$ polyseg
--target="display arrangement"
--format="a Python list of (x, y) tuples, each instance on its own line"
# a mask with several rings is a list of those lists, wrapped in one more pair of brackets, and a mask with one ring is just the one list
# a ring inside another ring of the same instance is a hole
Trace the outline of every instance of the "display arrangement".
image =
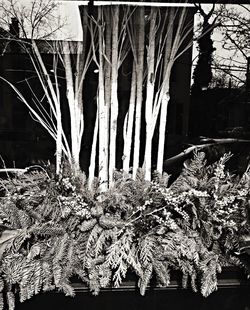
[(65, 166), (60, 177), (53, 174), (51, 168), (32, 167), (25, 173), (8, 175), (0, 180), (0, 222), (1, 226), (0, 249), (1, 270), (0, 279), (0, 309), (7, 302), (10, 310), (14, 308), (17, 295), (22, 302), (43, 291), (58, 290), (70, 296), (74, 296), (74, 290), (71, 284), (72, 277), (76, 276), (89, 287), (90, 291), (96, 296), (102, 288), (113, 286), (118, 288), (129, 271), (137, 275), (140, 292), (143, 296), (153, 277), (156, 281), (156, 285), (167, 287), (170, 282), (171, 272), (178, 269), (182, 274), (182, 286), (201, 292), (205, 297), (217, 289), (217, 276), (224, 266), (236, 265), (249, 270), (241, 256), (248, 251), (247, 242), (249, 231), (249, 202), (250, 174), (248, 170), (243, 176), (232, 175), (225, 167), (226, 161), (230, 158), (231, 154), (225, 154), (217, 163), (207, 164), (204, 153), (194, 153), (193, 159), (185, 162), (182, 172), (176, 180), (169, 182), (170, 177), (166, 174), (154, 176), (153, 181), (146, 181), (142, 170), (138, 170), (136, 180), (121, 171), (114, 172), (114, 186), (105, 192), (100, 191), (99, 179), (95, 180), (94, 185), (89, 189), (87, 179), (82, 173), (76, 176)]

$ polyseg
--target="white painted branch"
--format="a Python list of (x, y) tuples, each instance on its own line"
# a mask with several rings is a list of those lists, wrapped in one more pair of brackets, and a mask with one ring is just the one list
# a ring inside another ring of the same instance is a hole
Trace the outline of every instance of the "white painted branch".
[[(162, 88), (161, 92), (159, 96), (159, 100), (161, 108), (160, 113), (159, 138), (158, 146), (157, 163), (157, 170), (161, 175), (163, 171), (163, 164), (165, 147), (166, 135), (167, 114), (168, 110), (168, 106), (170, 98), (169, 92), (170, 84), (170, 77), (172, 69), (174, 63), (174, 59), (179, 47), (179, 42), (181, 39), (181, 30), (183, 26), (183, 22), (185, 21), (185, 13), (183, 9), (178, 20), (178, 24), (176, 34), (173, 33), (174, 29), (173, 24), (174, 26), (174, 20), (176, 15), (175, 13), (175, 9), (171, 8), (170, 11), (170, 16), (168, 25), (169, 29), (169, 34), (166, 41), (164, 61), (164, 76)], [(172, 44), (172, 38), (174, 39)]]
[(109, 186), (112, 186), (113, 182), (113, 174), (116, 167), (116, 142), (117, 128), (118, 106), (118, 93), (117, 95), (118, 87), (118, 38), (119, 16), (119, 7), (116, 5), (112, 11), (112, 37), (111, 60), (112, 65), (111, 72), (111, 95), (110, 118), (110, 133), (109, 156)]
[(165, 145), (166, 128), (167, 118), (167, 114), (168, 106), (170, 98), (169, 93), (167, 90), (163, 96), (163, 98), (161, 104), (160, 124), (159, 129), (159, 135), (157, 163), (157, 172), (161, 174), (162, 174), (163, 168), (164, 153)]
[[(63, 130), (62, 124), (60, 104), (60, 98), (54, 88), (50, 77), (48, 73), (35, 40), (32, 40), (32, 44), (33, 50), (35, 54), (40, 67), (45, 78), (44, 80), (40, 72), (32, 55), (30, 53), (30, 58), (32, 62), (38, 76), (41, 86), (42, 86), (51, 109), (56, 119), (56, 123), (57, 131), (55, 140), (56, 140), (56, 158), (57, 165), (56, 163), (57, 168), (56, 169), (59, 174), (59, 167), (61, 163), (62, 150), (64, 152), (70, 163), (71, 163), (71, 154), (68, 143), (67, 139)], [(47, 89), (47, 85), (50, 92), (50, 94)], [(55, 85), (58, 87), (58, 84)]]
[(136, 66), (134, 61), (133, 66), (133, 68), (131, 81), (130, 96), (129, 108), (127, 116), (127, 123), (124, 124), (124, 141), (123, 162), (123, 168), (124, 172), (129, 173), (132, 142), (132, 136), (134, 120), (135, 113), (135, 109), (136, 89)]
[(147, 80), (146, 99), (145, 108), (146, 130), (146, 140), (144, 160), (145, 179), (149, 181), (151, 180), (151, 172), (152, 150), (152, 140), (153, 136), (152, 127), (152, 122), (153, 102), (154, 98), (155, 76), (156, 72), (155, 71), (155, 47), (156, 25), (156, 20), (157, 12), (155, 8), (151, 8), (150, 19), (149, 41), (149, 45), (147, 51)]
[(133, 160), (133, 178), (135, 179), (139, 166), (140, 146), (140, 142), (141, 120), (141, 115), (143, 95), (143, 85), (144, 53), (145, 31), (145, 13), (144, 6), (136, 9), (139, 10), (138, 15), (138, 25), (137, 41), (138, 39), (137, 52), (138, 56), (137, 57), (136, 73), (137, 79), (136, 100), (135, 123), (134, 149)]
[(97, 104), (97, 107), (95, 124), (93, 136), (92, 146), (91, 151), (90, 164), (89, 169), (88, 186), (90, 190), (92, 187), (95, 175), (96, 159), (96, 151), (97, 145), (98, 129), (99, 121), (98, 116), (99, 112), (98, 111), (98, 105), (100, 104)]
[[(108, 104), (105, 100), (105, 92), (104, 69), (104, 56), (103, 58), (104, 53), (103, 38), (104, 34), (103, 29), (103, 25), (99, 25), (98, 31), (99, 51), (99, 75), (98, 80), (99, 84), (98, 97), (98, 103), (99, 107), (98, 111), (99, 125), (99, 171), (100, 191), (106, 191), (108, 187), (108, 141), (109, 137), (108, 118)], [(98, 7), (98, 21), (103, 23), (102, 17), (103, 13), (101, 7)]]
[(62, 124), (62, 119), (60, 103), (60, 94), (58, 81), (57, 70), (57, 61), (56, 56), (54, 56), (53, 65), (54, 74), (55, 80), (56, 93), (57, 99), (55, 106), (56, 106), (56, 120), (57, 126), (56, 145), (56, 174), (59, 175), (61, 170), (62, 156), (62, 147), (63, 143), (62, 140), (62, 133), (63, 129)]
[(79, 161), (80, 146), (79, 145), (79, 113), (80, 115), (79, 107), (78, 98), (75, 97), (73, 77), (72, 70), (72, 66), (70, 56), (70, 50), (69, 46), (70, 42), (63, 42), (63, 53), (65, 72), (66, 80), (67, 94), (67, 98), (70, 114), (71, 136), (71, 142), (72, 166), (74, 173), (78, 172), (80, 168)]
[[(163, 70), (162, 71), (163, 74), (162, 79), (162, 83), (157, 92), (154, 99), (153, 113), (152, 120), (151, 125), (152, 123), (152, 132), (154, 133), (156, 125), (156, 124), (160, 111), (163, 95), (167, 86), (165, 85), (168, 85), (170, 76), (167, 73), (167, 69), (169, 66), (173, 37), (173, 30), (174, 22), (176, 15), (175, 9), (171, 8), (168, 11), (168, 19), (167, 17), (168, 22), (166, 26), (167, 26), (167, 31), (163, 40), (162, 41), (162, 46), (159, 47), (160, 51), (160, 56), (162, 56), (164, 50)], [(162, 61), (162, 59), (160, 59), (156, 61)], [(157, 67), (158, 69), (158, 64)]]

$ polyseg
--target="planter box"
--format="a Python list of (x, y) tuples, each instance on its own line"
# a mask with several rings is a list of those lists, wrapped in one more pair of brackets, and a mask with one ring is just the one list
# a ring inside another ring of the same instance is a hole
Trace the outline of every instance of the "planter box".
[(182, 289), (180, 285), (180, 274), (173, 274), (173, 279), (167, 288), (156, 287), (153, 282), (148, 289), (145, 296), (140, 295), (137, 288), (135, 277), (129, 275), (120, 288), (107, 288), (102, 290), (98, 296), (93, 296), (89, 291), (87, 287), (80, 283), (73, 284), (77, 295), (74, 298), (66, 297), (62, 293), (52, 292), (38, 295), (27, 301), (22, 304), (17, 304), (16, 309), (23, 310), (35, 309), (52, 310), (58, 309), (63, 310), (81, 309), (92, 310), (137, 310), (141, 309), (146, 310), (182, 310), (186, 309), (199, 310), (246, 310), (250, 309), (250, 282), (241, 270), (229, 267), (231, 268), (225, 268), (219, 278), (218, 291), (212, 293), (209, 297), (205, 298), (199, 293), (192, 292), (191, 289)]

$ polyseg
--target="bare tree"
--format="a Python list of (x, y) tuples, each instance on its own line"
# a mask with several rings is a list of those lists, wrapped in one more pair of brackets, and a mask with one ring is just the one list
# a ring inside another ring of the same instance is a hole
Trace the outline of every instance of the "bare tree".
[[(249, 15), (250, 13), (250, 9), (249, 5), (242, 5), (238, 4), (230, 7), (226, 5), (219, 7), (215, 14), (220, 15), (219, 19), (220, 23), (218, 29), (222, 34), (222, 47), (228, 55), (230, 53), (231, 55), (227, 57), (220, 56), (216, 56), (214, 60), (214, 64), (215, 68), (221, 72), (226, 73), (228, 78), (231, 79), (232, 83), (241, 84), (241, 85), (245, 83), (245, 76), (247, 64), (247, 59), (250, 54), (250, 19)], [(216, 69), (215, 72), (216, 75)]]
[(0, 25), (3, 29), (7, 29), (11, 22), (11, 19), (14, 18), (17, 20), (20, 28), (20, 38), (32, 39), (31, 38), (35, 40), (40, 39), (51, 39), (55, 38), (56, 34), (61, 30), (66, 20), (61, 20), (60, 16), (57, 14), (58, 4), (53, 0), (33, 0), (29, 3), (16, 0), (1, 0), (0, 5)]
[[(204, 45), (200, 47), (200, 53), (203, 58), (199, 57), (199, 61), (205, 60), (205, 66), (209, 66), (210, 73), (204, 74), (206, 68), (200, 66), (202, 74), (196, 73), (198, 83), (201, 83), (205, 76), (210, 76), (209, 80), (204, 84), (208, 85), (211, 80), (212, 72), (214, 76), (213, 83), (214, 85), (216, 80), (220, 85), (222, 76), (232, 85), (242, 85), (245, 81), (245, 76), (247, 60), (250, 53), (250, 38), (249, 33), (250, 29), (249, 22), (249, 14), (250, 10), (248, 5), (234, 4), (235, 5), (222, 4), (212, 5), (211, 10), (206, 14), (202, 5), (197, 5), (198, 11), (203, 18), (203, 31), (205, 34), (200, 42)], [(220, 36), (220, 42), (217, 42), (219, 52), (213, 50), (211, 35), (213, 32)], [(213, 52), (213, 58), (211, 56)]]
[(215, 11), (215, 5), (214, 3), (208, 13), (204, 11), (201, 4), (195, 4), (198, 12), (202, 18), (201, 37), (197, 40), (199, 53), (197, 63), (194, 70), (193, 77), (193, 82), (192, 89), (196, 91), (200, 91), (205, 88), (206, 89), (209, 85), (212, 79), (212, 67), (213, 53), (215, 49), (213, 45), (213, 41), (211, 37), (214, 29), (217, 25), (216, 26), (216, 21), (218, 17), (213, 15)]

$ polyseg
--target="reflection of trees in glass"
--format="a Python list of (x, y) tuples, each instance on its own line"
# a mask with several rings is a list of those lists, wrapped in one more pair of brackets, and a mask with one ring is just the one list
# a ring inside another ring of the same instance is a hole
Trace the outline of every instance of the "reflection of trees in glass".
[(221, 34), (221, 38), (220, 42), (222, 51), (221, 51), (218, 56), (216, 52), (213, 62), (214, 71), (216, 76), (224, 73), (228, 82), (231, 81), (231, 84), (236, 87), (245, 83), (245, 76), (247, 64), (247, 58), (250, 53), (250, 9), (249, 5), (243, 5), (239, 4), (237, 5), (220, 5), (216, 10), (214, 14), (218, 16), (218, 30)]

